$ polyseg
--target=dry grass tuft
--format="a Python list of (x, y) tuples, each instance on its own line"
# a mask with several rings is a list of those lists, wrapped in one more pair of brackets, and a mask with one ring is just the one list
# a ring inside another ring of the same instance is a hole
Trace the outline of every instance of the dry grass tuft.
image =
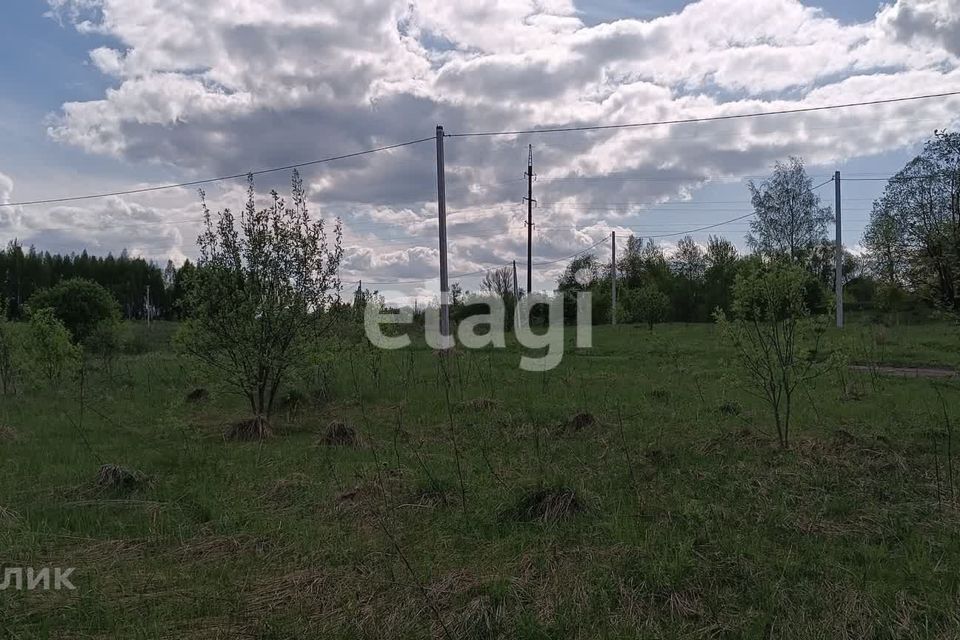
[(588, 412), (578, 412), (567, 420), (566, 426), (573, 429), (574, 431), (578, 431), (595, 426), (598, 422), (594, 415)]
[(587, 507), (575, 490), (565, 487), (540, 488), (524, 494), (515, 505), (501, 514), (501, 520), (509, 520), (521, 522), (536, 522), (544, 524), (550, 524), (570, 519), (580, 513), (587, 511)]
[(256, 417), (236, 422), (230, 425), (224, 433), (224, 439), (231, 441), (259, 441), (272, 437), (273, 433), (268, 421), (265, 416), (256, 416)]
[(4, 507), (0, 504), (0, 525), (9, 525), (17, 522), (20, 518), (19, 514), (12, 510)]
[(754, 433), (751, 429), (745, 427), (738, 430), (725, 432), (720, 435), (710, 438), (699, 447), (699, 453), (715, 453), (726, 449), (732, 446), (741, 447), (748, 447), (762, 449), (772, 448), (776, 443), (774, 439), (768, 436)]
[(838, 429), (833, 432), (832, 437), (834, 443), (841, 446), (848, 446), (858, 444), (858, 438), (853, 434), (843, 429)]
[(426, 507), (445, 507), (450, 505), (455, 499), (451, 491), (447, 488), (443, 486), (424, 485), (415, 490), (409, 501), (410, 504)]
[(179, 561), (201, 562), (220, 561), (225, 558), (235, 557), (239, 553), (251, 553), (255, 555), (261, 555), (265, 553), (273, 546), (266, 540), (242, 534), (233, 536), (223, 535), (210, 535), (198, 537), (185, 541), (172, 552)]
[(103, 490), (124, 491), (122, 492), (132, 491), (143, 485), (146, 481), (146, 476), (139, 471), (112, 464), (104, 464), (99, 468), (95, 481), (97, 488)]
[(320, 612), (324, 609), (331, 591), (336, 591), (336, 585), (332, 584), (327, 573), (320, 569), (311, 568), (297, 571), (262, 582), (253, 592), (249, 599), (249, 608), (261, 618), (279, 609), (308, 609), (312, 611)]
[(386, 496), (396, 495), (402, 488), (402, 476), (395, 470), (383, 470), (379, 475), (375, 473), (359, 482), (355, 487), (339, 494), (336, 498), (337, 509), (347, 510), (383, 507), (382, 503)]
[(497, 408), (501, 405), (498, 401), (488, 398), (476, 398), (464, 401), (457, 404), (456, 408), (461, 411), (476, 411), (476, 412), (493, 410)]
[(6, 425), (0, 424), (0, 442), (14, 442), (18, 440), (18, 433), (13, 428)]
[(209, 618), (184, 620), (178, 627), (167, 631), (159, 637), (165, 640), (190, 640), (195, 638), (199, 640), (256, 640), (262, 636), (255, 627), (228, 617), (211, 617)]
[(738, 403), (731, 401), (726, 401), (721, 404), (718, 409), (722, 416), (739, 416), (742, 412), (742, 408)]
[[(482, 640), (491, 640), (504, 637), (509, 615), (509, 597), (501, 595), (489, 586), (484, 584), (468, 570), (460, 569), (446, 574), (432, 581), (427, 588), (429, 599), (436, 604), (441, 613), (450, 634), (455, 638)], [(447, 638), (437, 621), (433, 619), (432, 626), (433, 638)]]
[(197, 403), (205, 401), (209, 399), (209, 393), (206, 389), (201, 387), (202, 388), (197, 388), (189, 392), (186, 396), (186, 401), (189, 403)]
[(299, 502), (303, 502), (304, 498), (308, 495), (311, 485), (309, 478), (305, 474), (299, 473), (295, 473), (289, 476), (279, 479), (270, 489), (267, 493), (266, 498), (271, 501), (286, 506), (290, 506)]
[(333, 421), (328, 426), (320, 441), (324, 446), (345, 446), (349, 447), (356, 446), (357, 442), (357, 434), (354, 428), (340, 421)]
[(150, 550), (150, 544), (145, 539), (124, 539), (109, 538), (105, 539), (89, 539), (76, 546), (70, 546), (53, 552), (52, 556), (45, 558), (45, 564), (56, 565), (67, 563), (79, 564), (94, 567), (102, 567), (115, 563), (134, 561), (143, 558)]
[(507, 609), (505, 601), (488, 594), (479, 594), (467, 602), (461, 609), (451, 625), (451, 631), (455, 637), (481, 640), (490, 640), (506, 637), (503, 631), (507, 621)]

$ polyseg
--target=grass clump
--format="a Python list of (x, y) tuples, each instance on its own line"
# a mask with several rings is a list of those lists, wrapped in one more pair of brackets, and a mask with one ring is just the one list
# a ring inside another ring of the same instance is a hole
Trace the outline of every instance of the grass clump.
[(337, 446), (352, 447), (357, 445), (357, 434), (354, 428), (341, 421), (332, 421), (328, 426), (320, 441), (324, 446)]
[(273, 433), (268, 421), (265, 416), (260, 415), (253, 418), (239, 421), (232, 424), (228, 427), (223, 437), (229, 441), (257, 441), (266, 439), (272, 437)]
[(146, 476), (141, 472), (118, 465), (112, 464), (103, 464), (99, 469), (95, 481), (96, 487), (101, 490), (107, 490), (121, 492), (128, 492), (136, 489), (143, 485), (146, 481)]
[(514, 505), (501, 514), (501, 520), (531, 523), (552, 524), (567, 520), (588, 510), (586, 504), (580, 495), (574, 489), (563, 486), (537, 488), (532, 491), (525, 492)]
[(567, 422), (567, 426), (575, 431), (580, 431), (584, 429), (592, 427), (598, 424), (598, 421), (594, 415), (588, 412), (578, 412), (569, 418)]
[(18, 434), (16, 430), (9, 426), (0, 424), (0, 442), (14, 442), (18, 440)]
[(461, 411), (472, 411), (477, 412), (493, 410), (499, 407), (500, 403), (493, 399), (480, 397), (464, 401), (457, 404), (456, 408)]
[(204, 388), (200, 387), (192, 390), (186, 396), (186, 402), (193, 404), (203, 402), (209, 399), (209, 392)]

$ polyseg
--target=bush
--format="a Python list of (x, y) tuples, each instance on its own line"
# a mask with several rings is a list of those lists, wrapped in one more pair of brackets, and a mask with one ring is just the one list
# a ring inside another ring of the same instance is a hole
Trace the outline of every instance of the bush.
[(670, 304), (669, 299), (655, 284), (651, 283), (636, 289), (625, 289), (621, 294), (622, 302), (618, 302), (618, 318), (621, 322), (630, 323), (644, 322), (651, 331), (655, 324), (662, 321), (666, 318)]
[(781, 447), (788, 447), (793, 395), (798, 386), (824, 371), (827, 363), (819, 357), (819, 347), (824, 325), (813, 320), (807, 300), (809, 273), (797, 266), (776, 263), (737, 276), (733, 291), (732, 320), (719, 308), (715, 315), (723, 335), (736, 349), (737, 357), (753, 392), (767, 402), (772, 411)]
[(119, 322), (102, 322), (94, 328), (92, 333), (87, 338), (85, 346), (88, 351), (98, 357), (107, 371), (111, 372), (121, 349), (121, 334)]
[(84, 344), (98, 329), (102, 323), (117, 324), (120, 319), (120, 307), (109, 291), (101, 285), (86, 279), (75, 278), (62, 281), (53, 287), (38, 292), (32, 296), (28, 302), (28, 306), (31, 310), (52, 309), (54, 315), (70, 333), (77, 344)]
[(12, 328), (11, 324), (7, 319), (1, 305), (0, 307), (0, 393), (6, 395), (13, 392), (15, 388), (16, 374), (15, 342), (12, 333)]
[(31, 311), (24, 349), (26, 360), (34, 376), (49, 382), (58, 382), (62, 377), (64, 372), (76, 366), (79, 362), (81, 353), (79, 348), (71, 342), (70, 334), (62, 322), (55, 317), (53, 311), (47, 308)]

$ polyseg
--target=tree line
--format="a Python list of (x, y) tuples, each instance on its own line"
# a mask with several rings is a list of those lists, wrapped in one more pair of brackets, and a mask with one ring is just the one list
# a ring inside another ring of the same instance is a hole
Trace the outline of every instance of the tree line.
[(64, 255), (41, 251), (33, 247), (26, 248), (15, 239), (0, 251), (0, 308), (6, 308), (6, 316), (11, 319), (23, 319), (26, 315), (26, 303), (37, 293), (51, 288), (62, 282), (73, 279), (89, 280), (102, 286), (109, 291), (118, 303), (123, 317), (129, 319), (141, 319), (147, 316), (147, 286), (150, 291), (151, 317), (170, 319), (178, 317), (179, 303), (184, 294), (183, 285), (186, 276), (194, 267), (188, 260), (179, 269), (169, 260), (163, 270), (156, 264), (139, 257), (130, 257), (125, 250), (117, 258), (110, 254), (105, 257), (91, 256), (86, 252)]
[[(704, 247), (687, 235), (669, 252), (653, 241), (630, 236), (617, 264), (618, 318), (619, 322), (710, 322), (717, 310), (731, 311), (734, 284), (739, 274), (748, 274), (773, 261), (799, 266), (807, 273), (806, 302), (812, 313), (825, 313), (830, 306), (835, 276), (835, 245), (828, 235), (834, 212), (822, 203), (799, 157), (776, 165), (768, 180), (748, 183), (754, 215), (746, 241), (748, 252), (741, 252), (729, 239), (711, 235)], [(870, 311), (877, 316), (928, 315), (934, 310), (956, 312), (960, 293), (960, 133), (936, 132), (918, 155), (889, 180), (881, 197), (875, 201), (859, 254), (843, 251), (844, 302), (848, 309)], [(610, 323), (612, 267), (590, 253), (575, 258), (557, 281), (557, 288), (565, 297), (565, 315), (574, 318), (576, 292), (590, 289), (594, 299), (593, 322)]]

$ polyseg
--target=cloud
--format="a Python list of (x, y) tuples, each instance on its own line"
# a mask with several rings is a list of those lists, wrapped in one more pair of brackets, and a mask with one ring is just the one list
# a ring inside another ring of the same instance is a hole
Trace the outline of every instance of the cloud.
[(956, 56), (960, 56), (960, 3), (955, 0), (898, 0), (895, 4), (885, 8), (878, 16), (878, 24), (893, 35), (898, 40), (908, 44), (915, 44), (939, 46)]
[[(785, 109), (925, 93), (960, 87), (955, 0), (899, 0), (862, 24), (843, 24), (797, 0), (700, 0), (669, 16), (585, 25), (573, 0), (367, 0), (234, 0), (172, 0), (158, 4), (133, 0), (51, 0), (51, 12), (82, 32), (96, 32), (111, 42), (90, 51), (91, 62), (116, 83), (98, 100), (66, 103), (51, 119), (49, 135), (64, 144), (130, 161), (166, 165), (188, 177), (228, 174), (303, 161), (429, 135), (438, 121), (450, 132), (622, 123)], [(608, 230), (646, 206), (686, 196), (709, 181), (762, 172), (787, 155), (804, 155), (810, 164), (831, 163), (911, 145), (954, 120), (960, 100), (952, 99), (762, 119), (535, 137), (447, 139), (446, 146), (452, 271), (470, 271), (514, 258), (526, 245), (519, 201), (526, 143), (536, 144), (538, 191), (567, 206), (550, 210), (552, 225)], [(326, 214), (346, 219), (347, 269), (355, 275), (414, 277), (435, 272), (435, 168), (432, 142), (304, 170), (312, 196)], [(589, 246), (595, 232), (543, 232), (537, 249), (546, 261)], [(280, 177), (263, 177), (261, 187), (283, 186)], [(607, 202), (627, 203), (621, 210), (597, 209)]]
[[(199, 230), (198, 204), (182, 205), (185, 194), (181, 191), (154, 193), (138, 203), (119, 197), (111, 197), (81, 205), (61, 205), (18, 207), (0, 207), (0, 247), (13, 239), (26, 246), (36, 246), (38, 250), (65, 253), (79, 252), (85, 249), (98, 254), (112, 253), (116, 255), (125, 249), (129, 254), (164, 263), (168, 258), (180, 262), (189, 256), (183, 249), (189, 249)], [(14, 181), (0, 172), (0, 204), (13, 201)]]

